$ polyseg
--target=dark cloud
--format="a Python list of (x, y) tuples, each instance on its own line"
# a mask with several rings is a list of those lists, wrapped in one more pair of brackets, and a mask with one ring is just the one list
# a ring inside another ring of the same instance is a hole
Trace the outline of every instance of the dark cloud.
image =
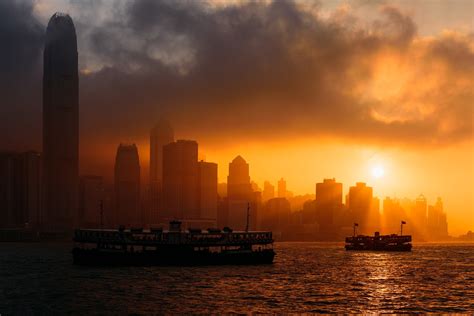
[[(2, 48), (0, 51), (0, 66), (3, 71), (11, 74), (10, 79), (21, 76), (25, 73), (30, 73), (36, 66), (39, 54), (42, 44), (44, 30), (42, 25), (36, 19), (32, 13), (33, 8), (31, 2), (25, 1), (2, 1), (0, 4), (0, 40), (2, 44)], [(5, 79), (2, 75), (1, 79)]]
[(9, 148), (30, 146), (32, 134), (36, 143), (40, 131), (41, 101), (41, 53), (43, 44), (44, 28), (33, 15), (33, 5), (31, 1), (0, 1), (0, 99), (0, 129), (1, 139), (0, 144)]
[[(270, 3), (254, 2), (218, 7), (198, 1), (161, 1), (143, 0), (118, 2), (111, 16), (100, 23), (86, 23), (85, 14), (74, 18), (78, 30), (80, 55), (82, 68), (92, 68), (80, 78), (80, 91), (82, 144), (115, 143), (122, 139), (144, 139), (152, 125), (162, 116), (170, 117), (176, 128), (190, 137), (211, 141), (257, 139), (326, 135), (357, 140), (409, 144), (429, 143), (434, 144), (463, 140), (472, 136), (473, 38), (468, 36), (447, 35), (430, 40), (417, 39), (416, 26), (411, 18), (394, 7), (382, 7), (380, 16), (369, 29), (360, 27), (350, 15), (321, 19), (316, 8), (309, 10), (290, 1), (277, 1)], [(443, 78), (432, 78), (431, 85), (421, 92), (412, 87), (388, 101), (369, 94), (370, 83), (379, 75), (373, 63), (386, 53), (407, 60), (414, 54), (419, 62), (413, 62), (422, 83), (425, 75), (443, 69)], [(4, 15), (13, 8), (27, 8), (20, 19), (31, 22), (13, 27), (11, 31), (26, 40), (36, 33), (40, 42), (43, 32), (30, 27), (37, 25), (31, 13), (31, 6), (15, 3), (1, 6), (0, 14)], [(374, 112), (398, 114), (391, 118), (374, 116)], [(90, 10), (94, 3), (87, 3), (81, 9)], [(40, 52), (36, 47), (29, 59)], [(41, 103), (39, 98), (31, 102), (36, 106)], [(460, 81), (451, 86), (453, 77)]]
[(416, 25), (409, 16), (402, 14), (397, 8), (389, 6), (384, 6), (381, 10), (387, 19), (383, 20), (378, 20), (374, 22), (374, 30), (376, 30), (383, 33), (381, 35), (387, 40), (393, 41), (401, 47), (410, 43), (416, 35), (417, 31)]

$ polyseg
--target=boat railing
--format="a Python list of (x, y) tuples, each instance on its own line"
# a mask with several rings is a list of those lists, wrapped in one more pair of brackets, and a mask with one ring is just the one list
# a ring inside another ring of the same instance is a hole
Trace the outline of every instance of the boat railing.
[(225, 244), (229, 245), (248, 244), (269, 243), (273, 242), (273, 240), (271, 232), (245, 232), (223, 233), (200, 233), (178, 232), (164, 232), (157, 233), (140, 231), (116, 231), (94, 230), (83, 230), (79, 229), (75, 231), (74, 241), (81, 243), (111, 243), (128, 244), (132, 243), (147, 244), (172, 244), (176, 243), (183, 244)]
[(346, 237), (346, 243), (362, 243), (373, 242), (394, 243), (404, 243), (413, 241), (411, 235), (383, 235), (379, 236), (356, 236)]

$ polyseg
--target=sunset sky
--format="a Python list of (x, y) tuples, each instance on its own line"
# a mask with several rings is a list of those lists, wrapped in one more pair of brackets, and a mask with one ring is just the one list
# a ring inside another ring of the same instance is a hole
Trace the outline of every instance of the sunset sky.
[(367, 181), (382, 200), (385, 196), (414, 198), (422, 192), (431, 204), (441, 195), (448, 217), (450, 235), (458, 235), (474, 229), (474, 142), (473, 138), (474, 74), (474, 0), (436, 1), (277, 1), (166, 1), (27, 0), (21, 1), (0, 1), (0, 96), (0, 150), (41, 150), (41, 88), (43, 40), (47, 21), (56, 10), (69, 13), (74, 21), (78, 38), (80, 78), (80, 152), (81, 173), (102, 175), (111, 180), (115, 152), (119, 142), (135, 142), (139, 146), (142, 171), (146, 181), (148, 170), (148, 136), (150, 128), (161, 118), (170, 119), (177, 138), (198, 140), (201, 159), (219, 163), (219, 181), (225, 181), (229, 162), (240, 153), (250, 164), (251, 176), (262, 188), (264, 179), (275, 183), (281, 176), (287, 180), (288, 188), (296, 194), (314, 193), (316, 182), (329, 177), (343, 182), (345, 194), (356, 181)]

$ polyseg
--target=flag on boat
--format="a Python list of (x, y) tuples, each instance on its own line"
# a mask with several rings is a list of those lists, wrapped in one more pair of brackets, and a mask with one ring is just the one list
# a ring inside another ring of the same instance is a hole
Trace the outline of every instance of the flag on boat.
[(406, 222), (405, 221), (401, 221), (401, 224), (406, 224)]
[(354, 223), (354, 226), (359, 226), (358, 223)]

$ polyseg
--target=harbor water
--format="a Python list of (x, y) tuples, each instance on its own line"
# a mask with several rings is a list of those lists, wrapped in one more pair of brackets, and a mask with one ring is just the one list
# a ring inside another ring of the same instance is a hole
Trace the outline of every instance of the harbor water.
[(392, 313), (435, 312), (474, 312), (474, 244), (414, 244), (413, 252), (393, 253), (344, 251), (342, 243), (275, 243), (276, 255), (274, 265), (248, 266), (169, 267), (117, 267), (111, 268), (74, 266), (72, 262), (70, 243), (1, 243), (0, 248), (0, 315), (19, 314), (138, 314), (234, 313), (260, 312), (264, 313), (301, 312), (333, 313), (340, 312), (383, 312)]

